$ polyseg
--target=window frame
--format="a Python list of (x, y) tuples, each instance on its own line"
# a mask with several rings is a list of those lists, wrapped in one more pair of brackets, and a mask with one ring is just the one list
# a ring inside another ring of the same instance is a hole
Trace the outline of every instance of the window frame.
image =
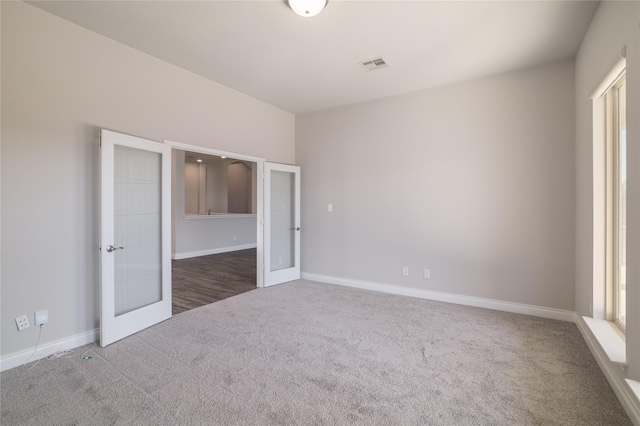
[[(624, 253), (622, 264), (626, 265), (626, 188), (624, 189), (625, 195), (621, 197), (620, 173), (621, 169), (626, 170), (626, 165), (621, 165), (620, 153), (621, 149), (620, 128), (621, 123), (619, 91), (624, 86), (626, 91), (626, 69), (615, 80), (605, 94), (605, 103), (606, 183), (606, 297), (606, 305), (607, 319), (615, 324), (623, 335), (626, 328), (626, 306), (624, 306), (624, 315), (620, 315), (620, 286), (626, 286), (626, 266), (622, 266), (620, 256)], [(624, 215), (625, 227), (625, 235), (621, 235), (620, 228), (621, 215)], [(625, 267), (625, 273), (620, 270)], [(621, 285), (621, 280), (625, 281)]]

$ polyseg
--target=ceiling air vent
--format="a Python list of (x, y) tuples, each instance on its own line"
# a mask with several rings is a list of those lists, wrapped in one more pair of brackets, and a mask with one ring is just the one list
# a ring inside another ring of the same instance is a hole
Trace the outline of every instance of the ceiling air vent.
[(361, 66), (368, 71), (371, 71), (386, 67), (388, 66), (384, 59), (380, 58), (375, 58), (377, 59), (367, 60), (369, 61), (360, 62)]

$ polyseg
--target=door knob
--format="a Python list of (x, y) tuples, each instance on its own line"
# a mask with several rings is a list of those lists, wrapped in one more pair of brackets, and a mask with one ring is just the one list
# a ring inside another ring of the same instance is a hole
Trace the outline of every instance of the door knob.
[(108, 245), (106, 248), (106, 251), (110, 253), (117, 250), (122, 249), (124, 249), (124, 247), (116, 247), (112, 245)]

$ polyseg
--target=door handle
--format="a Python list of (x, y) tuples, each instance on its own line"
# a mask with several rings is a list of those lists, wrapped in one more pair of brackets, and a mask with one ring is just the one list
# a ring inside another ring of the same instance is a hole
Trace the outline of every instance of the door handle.
[(124, 249), (124, 247), (116, 247), (112, 245), (108, 245), (106, 248), (106, 251), (109, 253), (120, 249)]
[(301, 228), (300, 227), (296, 227), (294, 228), (290, 228), (290, 230), (293, 230), (300, 231)]

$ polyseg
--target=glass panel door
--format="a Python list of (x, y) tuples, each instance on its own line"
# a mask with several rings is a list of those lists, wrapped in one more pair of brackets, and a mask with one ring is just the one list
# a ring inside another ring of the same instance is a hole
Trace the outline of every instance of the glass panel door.
[(300, 279), (300, 168), (296, 166), (283, 165), (271, 163), (265, 163), (265, 253), (265, 286)]
[(171, 175), (171, 148), (167, 145), (102, 129), (101, 136), (101, 245), (100, 249), (101, 287), (100, 344), (104, 346), (171, 317), (171, 278), (170, 239), (171, 197), (170, 193)]

